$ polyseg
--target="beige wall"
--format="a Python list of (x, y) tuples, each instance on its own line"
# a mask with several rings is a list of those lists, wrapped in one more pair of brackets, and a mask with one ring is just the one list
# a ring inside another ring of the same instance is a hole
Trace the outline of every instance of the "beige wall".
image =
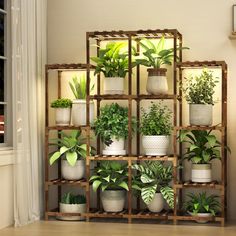
[(120, 1), (108, 0), (48, 0), (48, 63), (58, 63), (85, 62), (85, 32), (99, 30), (124, 30), (176, 28), (183, 34), (184, 40), (184, 44), (192, 48), (188, 52), (184, 52), (184, 60), (225, 60), (228, 64), (228, 139), (232, 152), (229, 162), (228, 174), (229, 180), (228, 192), (229, 204), (229, 217), (236, 220), (236, 180), (236, 175), (235, 171), (236, 161), (234, 154), (236, 151), (236, 140), (234, 136), (236, 133), (236, 118), (234, 114), (236, 98), (235, 90), (236, 86), (236, 41), (229, 40), (228, 37), (231, 31), (231, 6), (236, 2), (232, 0), (200, 0), (196, 1), (182, 0), (118, 0)]

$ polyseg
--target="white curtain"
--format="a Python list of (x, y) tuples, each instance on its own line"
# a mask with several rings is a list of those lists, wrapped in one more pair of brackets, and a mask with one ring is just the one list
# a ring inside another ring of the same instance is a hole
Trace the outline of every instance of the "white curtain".
[(43, 186), (42, 181), (43, 145), (43, 139), (44, 93), (44, 66), (46, 62), (46, 0), (11, 0), (12, 50), (13, 107), (13, 142), (15, 154), (14, 173), (14, 212), (15, 226), (22, 226), (40, 219), (40, 214), (42, 207)]

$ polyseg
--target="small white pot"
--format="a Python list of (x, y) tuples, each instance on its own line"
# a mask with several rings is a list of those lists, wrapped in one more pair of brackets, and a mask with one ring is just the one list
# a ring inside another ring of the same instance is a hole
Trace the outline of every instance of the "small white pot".
[(147, 205), (147, 206), (149, 210), (149, 211), (159, 213), (157, 212), (161, 212), (164, 208), (164, 204), (165, 202), (161, 193), (156, 193), (154, 197), (154, 198), (151, 203)]
[(158, 95), (163, 94), (168, 94), (168, 86), (166, 74), (167, 69), (163, 68), (157, 69), (152, 69), (150, 68), (146, 71), (148, 71), (148, 77), (146, 87), (148, 94)]
[(124, 94), (124, 78), (118, 77), (105, 77), (104, 80), (104, 94)]
[(208, 126), (212, 125), (212, 114), (213, 106), (210, 104), (189, 104), (189, 119), (190, 125), (197, 125)]
[(114, 138), (112, 138), (112, 143), (108, 146), (104, 144), (104, 148), (105, 148), (103, 151), (103, 155), (126, 155), (126, 150), (124, 149), (125, 143), (124, 139), (120, 139), (118, 140)]
[[(86, 204), (68, 204), (60, 203), (60, 212), (65, 213), (85, 213), (86, 211)], [(61, 220), (73, 221), (74, 220), (83, 220), (86, 218), (82, 216), (59, 216), (61, 217), (57, 217)]]
[(62, 160), (61, 165), (61, 173), (63, 178), (69, 180), (78, 180), (83, 178), (85, 173), (85, 161), (83, 160), (77, 160), (75, 166), (71, 166), (67, 161), (68, 160)]
[[(210, 213), (200, 213), (194, 214), (191, 212), (189, 212), (190, 215), (198, 217), (204, 217), (208, 218), (212, 216), (212, 214)], [(210, 220), (206, 220), (203, 219), (199, 220), (194, 220), (198, 223), (206, 223)]]
[(109, 212), (119, 212), (123, 210), (124, 209), (126, 192), (125, 190), (106, 190), (102, 192), (101, 193), (101, 199), (104, 211)]
[[(72, 107), (72, 124), (75, 126), (86, 125), (86, 100), (80, 99), (75, 99), (77, 100), (73, 100)], [(90, 101), (90, 123), (92, 123), (94, 119), (94, 102), (92, 101)]]
[(55, 119), (56, 125), (61, 126), (65, 126), (70, 125), (71, 115), (71, 108), (56, 108), (56, 117)]
[(156, 136), (142, 136), (142, 142), (145, 153), (145, 155), (158, 156), (162, 156), (167, 154), (168, 149), (170, 140), (169, 141), (170, 137), (168, 136), (163, 135), (160, 135)]
[(210, 182), (211, 182), (211, 164), (192, 164), (192, 177), (191, 177), (193, 182), (205, 183)]

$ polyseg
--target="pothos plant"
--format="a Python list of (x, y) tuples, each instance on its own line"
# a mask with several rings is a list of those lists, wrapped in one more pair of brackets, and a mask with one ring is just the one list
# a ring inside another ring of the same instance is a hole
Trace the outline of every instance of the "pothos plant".
[(134, 164), (132, 165), (132, 169), (138, 171), (133, 175), (132, 186), (133, 189), (141, 192), (141, 196), (143, 200), (147, 205), (151, 203), (154, 198), (156, 192), (157, 193), (161, 193), (163, 197), (171, 208), (174, 208), (174, 193), (173, 188), (169, 186), (169, 184), (172, 179), (172, 171), (173, 167), (169, 165), (170, 166), (165, 166), (163, 162), (159, 161), (147, 161), (140, 164)]
[[(112, 138), (114, 138), (118, 140), (122, 138), (126, 139), (128, 136), (128, 109), (127, 107), (123, 107), (119, 105), (116, 103), (111, 103), (113, 104), (109, 105), (108, 104), (101, 108), (100, 113), (100, 114), (93, 124), (93, 128), (95, 129), (95, 133), (96, 135), (100, 135), (101, 139), (106, 145), (110, 145), (112, 142)], [(134, 118), (132, 118), (132, 131), (134, 131), (136, 126), (136, 122)]]

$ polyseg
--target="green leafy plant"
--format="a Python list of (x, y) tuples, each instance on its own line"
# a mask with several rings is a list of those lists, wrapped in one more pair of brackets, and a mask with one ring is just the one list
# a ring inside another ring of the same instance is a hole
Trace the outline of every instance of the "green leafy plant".
[[(121, 137), (122, 138), (126, 139), (128, 136), (128, 108), (120, 106), (116, 103), (112, 103), (111, 105), (105, 105), (105, 106), (101, 108), (99, 117), (96, 119), (93, 126), (95, 130), (95, 134), (100, 136), (102, 140), (106, 145), (110, 145), (113, 141), (111, 140), (114, 136), (118, 141)], [(134, 132), (136, 123), (134, 118), (132, 118), (132, 129)]]
[(119, 162), (115, 161), (101, 161), (99, 166), (95, 168), (95, 170), (94, 175), (91, 176), (90, 181), (92, 184), (93, 190), (96, 192), (99, 187), (103, 191), (107, 189), (108, 190), (124, 189), (128, 191), (128, 172), (127, 163), (123, 164)]
[[(98, 55), (98, 57), (91, 57), (91, 60), (95, 62), (96, 64), (95, 75), (101, 72), (103, 73), (105, 77), (120, 77), (124, 78), (126, 75), (129, 69), (129, 65), (127, 49), (127, 43), (123, 42), (111, 42), (107, 43), (105, 48), (99, 48)], [(132, 67), (134, 67), (136, 63), (132, 63)]]
[(86, 157), (86, 148), (85, 139), (81, 137), (81, 131), (75, 130), (73, 130), (69, 135), (65, 133), (62, 131), (60, 132), (61, 136), (62, 137), (57, 139), (57, 143), (53, 144), (56, 145), (60, 147), (59, 151), (54, 152), (49, 161), (50, 161), (50, 165), (51, 165), (61, 157), (65, 156), (66, 159), (71, 166), (75, 166), (77, 159), (84, 158)]
[(172, 171), (173, 167), (171, 166), (165, 166), (163, 162), (159, 161), (147, 161), (140, 164), (134, 164), (132, 165), (132, 169), (137, 171), (136, 175), (133, 176), (132, 187), (133, 189), (141, 192), (141, 196), (143, 200), (146, 204), (150, 204), (153, 199), (154, 199), (155, 193), (160, 192), (170, 207), (173, 208), (174, 206), (174, 193), (173, 188), (169, 187), (169, 183), (172, 179)]
[(217, 77), (216, 79), (213, 75), (213, 72), (206, 69), (205, 68), (199, 76), (191, 76), (187, 78), (185, 78), (186, 84), (184, 87), (181, 85), (186, 98), (187, 102), (191, 104), (214, 104), (213, 98), (213, 94), (216, 92), (214, 90), (218, 82), (219, 82)]
[(148, 110), (146, 112), (142, 107), (141, 112), (142, 110), (142, 115), (140, 125), (140, 132), (144, 135), (170, 135), (172, 127), (171, 118), (171, 112), (167, 106), (164, 106), (160, 103), (152, 103)]
[[(77, 76), (75, 76), (72, 78), (72, 82), (69, 82), (69, 85), (76, 99), (86, 99), (86, 78), (85, 74), (82, 74), (79, 79)], [(94, 87), (94, 84), (93, 84), (90, 90), (90, 92), (93, 91)]]
[(207, 196), (205, 191), (202, 193), (196, 194), (192, 193), (188, 194), (189, 200), (184, 203), (184, 209), (189, 212), (193, 214), (204, 213), (210, 213), (214, 216), (219, 212), (220, 206), (220, 204), (218, 200), (218, 196), (214, 195), (211, 195)]
[(65, 98), (62, 98), (55, 100), (51, 103), (51, 107), (54, 108), (71, 108), (72, 106), (72, 101), (69, 99)]
[(85, 204), (86, 202), (86, 197), (83, 195), (75, 195), (70, 192), (69, 192), (67, 193), (66, 193), (62, 196), (61, 203), (66, 204)]
[[(215, 135), (211, 134), (212, 130), (207, 131), (205, 130), (194, 130), (190, 131), (186, 130), (181, 130), (179, 137), (179, 141), (182, 142), (187, 143), (190, 145), (187, 149), (187, 151), (184, 155), (184, 159), (186, 159), (190, 161), (195, 164), (208, 164), (211, 160), (216, 159), (220, 159), (221, 157), (219, 148), (221, 147), (221, 144), (217, 139)], [(225, 147), (229, 152), (231, 152), (229, 148)]]
[[(165, 38), (163, 35), (157, 44), (156, 46), (151, 39), (143, 38), (140, 42), (140, 44), (143, 50), (144, 50), (143, 55), (139, 56), (136, 57), (136, 64), (154, 68), (155, 69), (161, 68), (162, 65), (171, 65), (174, 57), (174, 48), (165, 49)], [(179, 48), (181, 47), (177, 47), (176, 50), (177, 50), (190, 49), (186, 47)]]

